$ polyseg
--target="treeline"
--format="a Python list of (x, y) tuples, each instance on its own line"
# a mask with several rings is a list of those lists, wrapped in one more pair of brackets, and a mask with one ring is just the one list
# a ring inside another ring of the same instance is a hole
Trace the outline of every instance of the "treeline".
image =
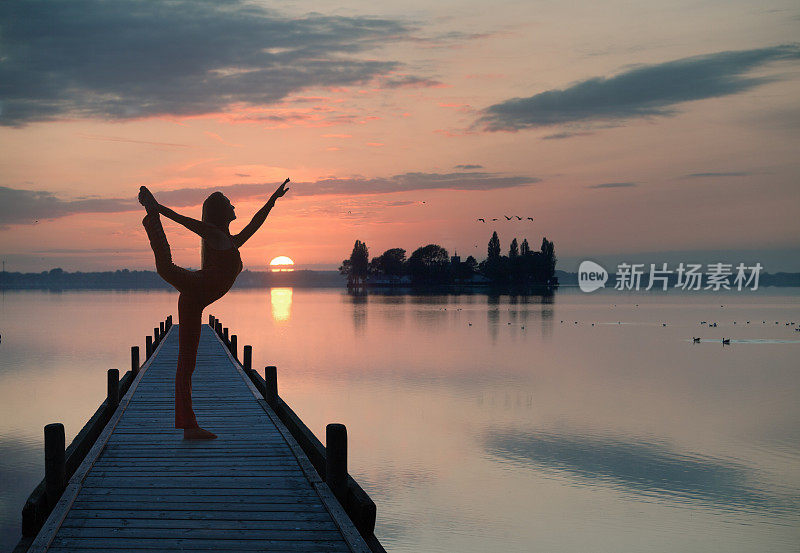
[[(57, 268), (39, 273), (0, 272), (0, 289), (44, 289), (57, 290), (80, 289), (111, 290), (133, 290), (156, 289), (173, 290), (172, 286), (167, 283), (154, 271), (121, 270), (97, 272), (69, 272)], [(337, 271), (322, 271), (300, 270), (280, 272), (244, 270), (237, 279), (234, 288), (262, 288), (278, 286), (317, 287), (337, 287), (343, 285), (344, 279)]]
[(391, 248), (370, 260), (367, 244), (356, 239), (350, 258), (343, 260), (339, 272), (347, 277), (347, 287), (358, 287), (370, 284), (407, 284), (418, 285), (461, 284), (526, 285), (558, 285), (558, 280), (555, 276), (556, 256), (553, 242), (543, 238), (539, 251), (531, 250), (526, 238), (520, 245), (515, 237), (512, 241), (507, 255), (502, 255), (500, 241), (495, 231), (488, 243), (486, 259), (479, 262), (471, 255), (462, 261), (457, 254), (451, 257), (446, 249), (436, 244), (431, 244), (418, 248), (407, 258), (404, 248)]

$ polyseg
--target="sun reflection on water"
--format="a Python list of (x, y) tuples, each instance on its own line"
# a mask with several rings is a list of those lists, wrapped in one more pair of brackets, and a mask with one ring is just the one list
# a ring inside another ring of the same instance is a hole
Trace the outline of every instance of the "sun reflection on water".
[(288, 287), (286, 288), (271, 288), (270, 291), (272, 317), (277, 322), (285, 322), (289, 320), (291, 308), (293, 289)]

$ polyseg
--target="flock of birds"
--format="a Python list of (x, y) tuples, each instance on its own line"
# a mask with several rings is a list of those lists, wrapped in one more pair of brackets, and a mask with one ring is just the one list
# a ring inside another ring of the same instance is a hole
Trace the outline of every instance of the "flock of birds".
[[(795, 331), (800, 332), (800, 325), (794, 321), (784, 322), (785, 326), (793, 326)], [(706, 321), (700, 321), (699, 325), (705, 325), (709, 328), (718, 328), (718, 322), (714, 322), (710, 323)], [(731, 338), (722, 338), (721, 341), (723, 345), (731, 345)], [(692, 337), (692, 343), (701, 343), (701, 338), (699, 337)], [(668, 323), (661, 323), (662, 327), (666, 327)], [(748, 325), (752, 322), (748, 320), (744, 323)], [(461, 311), (463, 308), (456, 308), (455, 311)], [(762, 320), (762, 324), (767, 324), (766, 320)], [(468, 322), (468, 326), (472, 327), (472, 322)], [(447, 308), (440, 308), (440, 310), (447, 311)], [(578, 321), (573, 321), (575, 325), (579, 324)], [(565, 320), (560, 320), (561, 324), (565, 323)], [(733, 321), (733, 325), (737, 325), (737, 321)], [(591, 327), (595, 327), (595, 323), (591, 323)], [(775, 321), (776, 325), (781, 323), (779, 321)], [(623, 324), (619, 320), (617, 324)], [(520, 328), (524, 330), (524, 324)], [(509, 322), (506, 324), (510, 325), (513, 323)], [(616, 307), (615, 303), (612, 307)], [(634, 307), (638, 307), (637, 303)]]
[[(509, 221), (515, 218), (519, 221), (523, 221), (523, 217), (518, 216), (516, 215), (508, 216), (504, 215), (505, 219)], [(478, 218), (477, 221), (485, 223), (487, 222), (486, 218)], [(534, 221), (534, 217), (526, 217), (525, 220)], [(490, 221), (497, 221), (500, 219), (498, 218), (491, 218)]]
[[(699, 324), (701, 325), (705, 325), (709, 328), (715, 328), (719, 326), (717, 322), (710, 323), (706, 321), (700, 321)], [(797, 323), (794, 321), (789, 321), (784, 323), (785, 326), (793, 326), (796, 332), (800, 332), (800, 326), (795, 326)], [(728, 338), (722, 338), (722, 345), (730, 345), (732, 339)], [(698, 337), (693, 337), (692, 340), (693, 343), (700, 343), (702, 338)], [(752, 322), (748, 320), (744, 323), (748, 325)], [(767, 324), (766, 320), (762, 320), (762, 324)], [(779, 320), (774, 322), (776, 325), (780, 324)], [(736, 325), (738, 321), (733, 321), (733, 324)]]

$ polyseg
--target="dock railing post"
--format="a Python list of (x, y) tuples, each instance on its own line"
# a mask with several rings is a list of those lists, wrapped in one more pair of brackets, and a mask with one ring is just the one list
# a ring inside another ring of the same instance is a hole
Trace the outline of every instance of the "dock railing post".
[(342, 505), (345, 504), (347, 489), (347, 435), (345, 425), (337, 423), (331, 423), (326, 426), (326, 475), (325, 480), (332, 491)]
[(224, 327), (223, 330), (223, 340), (226, 345), (226, 346), (230, 347), (229, 335), (229, 331), (228, 327)]
[(161, 321), (160, 324), (160, 336), (163, 336), (165, 333), (165, 326), (166, 326), (164, 321)]
[(264, 398), (270, 406), (275, 407), (277, 404), (278, 393), (277, 380), (277, 370), (276, 366), (265, 366), (265, 379)]
[(208, 325), (212, 327), (213, 329), (214, 323), (214, 316), (210, 314), (209, 313), (208, 320)]
[(139, 350), (139, 346), (131, 346), (131, 369), (133, 377), (136, 377), (139, 371), (140, 367)]
[(107, 374), (107, 404), (108, 416), (110, 417), (116, 409), (119, 404), (119, 373), (118, 369), (108, 369)]
[(234, 333), (230, 338), (229, 349), (234, 359), (238, 360), (238, 336)]
[(66, 486), (65, 447), (65, 433), (63, 424), (59, 423), (54, 423), (44, 426), (45, 470), (45, 486), (47, 501), (50, 508), (54, 507), (60, 497)]
[(153, 339), (154, 346), (156, 346), (157, 347), (160, 342), (160, 339), (159, 328), (154, 328), (154, 334), (153, 332), (154, 341)]
[(248, 375), (252, 369), (252, 345), (243, 345), (243, 367)]
[(215, 330), (216, 334), (220, 337), (222, 337), (222, 325), (219, 319), (215, 319)]
[(147, 335), (149, 336), (146, 336), (146, 359), (150, 358), (153, 352), (153, 341), (152, 336)]

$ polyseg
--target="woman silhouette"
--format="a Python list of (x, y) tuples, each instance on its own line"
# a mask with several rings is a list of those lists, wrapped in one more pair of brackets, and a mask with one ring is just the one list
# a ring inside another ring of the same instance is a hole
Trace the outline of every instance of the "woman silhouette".
[[(183, 216), (158, 203), (148, 189), (142, 185), (139, 194), (139, 202), (145, 207), (147, 214), (142, 221), (154, 253), (157, 272), (166, 281), (178, 290), (179, 348), (175, 384), (175, 428), (184, 429), (184, 439), (214, 439), (216, 435), (199, 427), (192, 408), (191, 379), (195, 366), (202, 322), (202, 312), (205, 307), (223, 296), (231, 287), (242, 268), (242, 264), (239, 249), (261, 226), (277, 200), (290, 190), (284, 186), (289, 182), (288, 177), (270, 199), (254, 216), (250, 223), (237, 235), (230, 235), (229, 223), (236, 218), (233, 206), (228, 198), (220, 192), (214, 192), (203, 202), (202, 221)], [(201, 271), (192, 271), (176, 266), (172, 260), (170, 248), (160, 220), (162, 214), (202, 237), (201, 256)]]

